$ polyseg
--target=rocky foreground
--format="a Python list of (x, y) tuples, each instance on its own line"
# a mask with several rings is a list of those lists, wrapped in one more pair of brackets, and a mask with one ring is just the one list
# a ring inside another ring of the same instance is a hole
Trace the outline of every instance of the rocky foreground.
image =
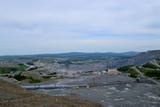
[(66, 97), (60, 96), (50, 96), (39, 94), (35, 94), (29, 91), (23, 89), (11, 83), (9, 83), (3, 80), (0, 80), (0, 107), (101, 107), (101, 105), (84, 100), (80, 100), (80, 99), (70, 96), (64, 96)]

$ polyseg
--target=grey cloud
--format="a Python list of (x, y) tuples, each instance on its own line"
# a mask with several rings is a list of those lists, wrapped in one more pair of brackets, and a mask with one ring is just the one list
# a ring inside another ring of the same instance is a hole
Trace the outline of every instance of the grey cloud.
[[(125, 51), (131, 48), (139, 50), (143, 50), (145, 48), (137, 48), (139, 46), (147, 46), (149, 40), (153, 42), (149, 44), (153, 47), (157, 48), (160, 44), (154, 44), (155, 38), (159, 41), (160, 28), (159, 24), (160, 14), (158, 14), (160, 11), (160, 0), (142, 0), (138, 1), (134, 0), (28, 0), (24, 1), (20, 0), (1, 0), (0, 3), (0, 45), (0, 49), (7, 50), (20, 50), (24, 47), (28, 48), (22, 51), (26, 52), (30, 49), (31, 50), (38, 49), (39, 51), (44, 50), (48, 52), (52, 50), (61, 51), (73, 51), (77, 49), (80, 50), (91, 51), (95, 50), (100, 51), (114, 51), (115, 43), (120, 43), (117, 45), (121, 46), (121, 49)], [(136, 48), (132, 46), (133, 45), (129, 43), (137, 43)], [(135, 42), (139, 39), (148, 42)], [(97, 41), (97, 44), (93, 44), (93, 41)], [(123, 44), (124, 41), (127, 44)], [(87, 49), (83, 49), (84, 46)], [(53, 46), (58, 46), (57, 48)], [(30, 42), (30, 44), (26, 43)]]

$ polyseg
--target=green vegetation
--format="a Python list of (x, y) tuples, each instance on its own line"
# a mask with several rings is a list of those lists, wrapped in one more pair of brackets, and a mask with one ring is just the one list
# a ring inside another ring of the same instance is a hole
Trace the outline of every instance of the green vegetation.
[(119, 71), (126, 72), (132, 67), (133, 67), (133, 65), (130, 65), (126, 66), (118, 68)]
[(22, 64), (17, 64), (16, 66), (12, 67), (0, 67), (0, 74), (7, 74), (12, 72), (21, 71), (26, 71), (24, 70), (28, 67), (26, 65)]
[(160, 68), (155, 65), (151, 63), (147, 63), (142, 66), (142, 67), (147, 68), (156, 69)]
[(18, 70), (16, 67), (0, 67), (0, 74), (6, 74), (12, 72), (14, 72)]
[(133, 66), (134, 65), (130, 65), (126, 66), (118, 68), (119, 71), (126, 73), (128, 73), (130, 77), (135, 78), (136, 78), (140, 75), (136, 70), (132, 68)]
[(19, 75), (14, 76), (15, 79), (19, 81), (21, 81), (27, 79), (27, 77), (25, 76), (23, 76), (19, 74)]
[(22, 64), (17, 64), (16, 69), (17, 67), (19, 71), (23, 71), (28, 68), (26, 65)]
[(143, 75), (150, 77), (154, 77), (156, 79), (160, 79), (160, 70), (158, 69), (150, 69), (142, 67), (143, 68), (139, 68), (139, 70), (143, 73), (145, 74)]
[(128, 72), (130, 77), (135, 78), (137, 78), (140, 74), (132, 68), (129, 68)]
[[(118, 68), (118, 70), (125, 73), (129, 73), (130, 78), (131, 77), (134, 77), (135, 78), (139, 76), (139, 73), (135, 71), (132, 67), (137, 67), (135, 68), (139, 69), (139, 71), (143, 73), (145, 76), (152, 77), (156, 79), (160, 79), (160, 67), (159, 67), (155, 64), (151, 62), (149, 62), (141, 66), (134, 66), (130, 65)], [(160, 62), (158, 59), (157, 63), (160, 64)]]
[[(31, 76), (25, 76), (20, 74), (13, 77), (15, 78), (15, 79), (19, 81), (28, 80), (29, 83), (40, 83), (40, 82), (49, 80), (52, 76), (44, 76), (40, 79), (35, 78)], [(55, 78), (56, 80), (56, 77)]]
[(14, 78), (19, 81), (28, 80), (30, 84), (31, 83), (38, 83), (42, 82), (42, 80), (33, 78), (34, 77), (28, 76), (18, 75), (17, 74)]
[(135, 78), (137, 78), (139, 75), (139, 73), (135, 71), (132, 67), (133, 67), (133, 65), (129, 65), (127, 66), (126, 66), (118, 68), (118, 70), (125, 73), (129, 73), (129, 76)]

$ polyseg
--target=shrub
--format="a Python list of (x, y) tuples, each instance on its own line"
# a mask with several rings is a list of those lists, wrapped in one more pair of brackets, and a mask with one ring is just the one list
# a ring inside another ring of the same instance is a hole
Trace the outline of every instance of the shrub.
[(12, 70), (14, 72), (18, 70), (16, 67), (0, 67), (0, 74), (6, 74), (11, 72)]
[(13, 77), (17, 80), (20, 81), (27, 79), (27, 77), (25, 77), (27, 76), (17, 75)]
[(15, 79), (19, 81), (28, 80), (29, 80), (29, 83), (38, 83), (42, 82), (42, 80), (33, 78), (34, 77), (28, 76), (24, 76), (19, 74), (19, 75), (14, 76)]
[(118, 68), (118, 70), (125, 73), (129, 73), (129, 76), (133, 78), (137, 78), (139, 75), (139, 73), (132, 68), (133, 66), (134, 65), (130, 65), (126, 66)]
[(127, 72), (132, 66), (133, 68), (133, 65), (129, 65), (127, 66), (126, 66), (118, 68), (118, 70), (122, 72)]
[(140, 74), (132, 68), (129, 68), (128, 72), (130, 77), (135, 78), (137, 78)]
[(149, 77), (153, 77), (159, 79), (160, 79), (160, 70), (148, 69), (143, 67), (139, 69), (141, 70), (140, 71), (144, 73), (145, 75)]

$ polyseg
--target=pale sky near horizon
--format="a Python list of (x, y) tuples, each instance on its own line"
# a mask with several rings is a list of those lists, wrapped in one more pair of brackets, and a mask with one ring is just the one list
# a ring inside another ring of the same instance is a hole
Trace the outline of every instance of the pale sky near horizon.
[(48, 53), (75, 52), (116, 52), (135, 51), (156, 50), (160, 49), (160, 0), (0, 0), (0, 55), (34, 54)]

